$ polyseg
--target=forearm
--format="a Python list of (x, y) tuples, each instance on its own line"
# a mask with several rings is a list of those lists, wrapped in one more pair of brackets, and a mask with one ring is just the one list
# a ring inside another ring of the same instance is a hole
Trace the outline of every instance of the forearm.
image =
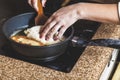
[(119, 24), (119, 20), (117, 8), (117, 4), (101, 4), (87, 3), (79, 3), (79, 7), (78, 12), (80, 19), (84, 19), (89, 20), (97, 21), (105, 23), (112, 23)]

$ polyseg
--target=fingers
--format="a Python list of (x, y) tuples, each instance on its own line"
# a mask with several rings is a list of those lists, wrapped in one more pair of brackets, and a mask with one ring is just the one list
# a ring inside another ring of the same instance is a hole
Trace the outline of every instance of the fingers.
[(42, 0), (42, 6), (45, 7), (46, 1), (48, 0)]
[(55, 39), (60, 39), (63, 35), (67, 29), (67, 28), (68, 27), (62, 26), (57, 36), (55, 36)]
[[(38, 5), (37, 4), (39, 0), (28, 0), (29, 5), (35, 9), (37, 12), (38, 10)], [(42, 6), (45, 7), (45, 4), (47, 0), (42, 0)]]
[[(74, 6), (70, 7), (72, 6), (67, 6), (69, 7), (64, 7), (58, 10), (54, 13), (53, 13), (52, 17), (51, 15), (50, 17), (47, 21), (43, 27), (42, 31), (40, 31), (40, 37), (48, 40), (52, 38), (55, 39), (60, 39), (63, 35), (67, 28), (74, 23), (79, 19), (78, 16), (79, 18), (77, 11), (78, 10), (75, 10)], [(56, 34), (57, 32), (57, 36)]]
[(38, 11), (38, 7), (37, 4), (38, 0), (28, 0), (29, 5), (35, 9), (37, 11)]
[(55, 40), (60, 39), (63, 35), (67, 28), (67, 24), (66, 26), (62, 23), (64, 22), (57, 22), (55, 19), (51, 19), (47, 21), (45, 25), (46, 26), (42, 26), (45, 27), (40, 31), (41, 35), (40, 33), (41, 38), (43, 38), (47, 40), (51, 39), (51, 38)]
[(28, 3), (31, 7), (31, 0), (28, 0)]
[(51, 18), (49, 19), (48, 20), (41, 30), (40, 33), (41, 33), (40, 37), (43, 38), (45, 38), (48, 32), (49, 31), (50, 31), (52, 27), (56, 24), (56, 21), (51, 21), (54, 19)]
[(59, 30), (61, 26), (60, 27), (60, 23), (58, 23), (54, 25), (46, 35), (46, 39), (49, 40), (51, 38), (55, 39), (55, 40), (59, 39), (55, 36), (58, 36), (58, 31), (59, 33), (58, 29)]
[(38, 1), (40, 0), (32, 0), (32, 4), (34, 9), (37, 11), (38, 11)]

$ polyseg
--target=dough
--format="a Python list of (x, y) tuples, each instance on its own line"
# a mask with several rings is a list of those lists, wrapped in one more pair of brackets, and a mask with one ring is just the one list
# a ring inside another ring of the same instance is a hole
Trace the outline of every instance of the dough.
[[(56, 41), (52, 38), (48, 40), (47, 40), (40, 38), (40, 33), (39, 32), (42, 26), (40, 25), (38, 26), (34, 26), (30, 28), (29, 28), (23, 32), (28, 36), (26, 37), (34, 39), (38, 41), (39, 41), (45, 45), (55, 44), (56, 43), (60, 42), (60, 40), (56, 40)], [(63, 40), (63, 39), (62, 38), (62, 40)]]

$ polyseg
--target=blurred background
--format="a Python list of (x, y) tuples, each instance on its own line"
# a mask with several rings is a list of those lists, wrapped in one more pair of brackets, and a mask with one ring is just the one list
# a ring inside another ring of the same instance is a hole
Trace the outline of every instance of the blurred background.
[[(33, 9), (28, 5), (27, 0), (0, 0), (0, 19), (6, 17), (7, 16), (11, 16), (16, 15), (22, 13), (34, 11), (34, 9)], [(67, 5), (72, 4), (79, 2), (91, 2), (106, 3), (115, 3), (119, 1), (120, 0), (48, 0), (46, 4), (46, 6), (44, 10), (45, 10), (45, 12), (53, 13), (55, 11), (61, 7), (61, 4), (65, 3), (63, 2), (66, 1), (71, 1), (67, 3), (69, 4)]]

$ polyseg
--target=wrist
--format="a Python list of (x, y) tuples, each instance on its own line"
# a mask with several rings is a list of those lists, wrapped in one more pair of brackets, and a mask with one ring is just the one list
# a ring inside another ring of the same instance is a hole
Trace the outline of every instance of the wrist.
[(84, 7), (85, 3), (78, 3), (77, 6), (78, 4), (77, 12), (78, 18), (81, 19), (85, 19), (85, 15), (87, 15), (84, 9), (85, 9), (85, 5)]

